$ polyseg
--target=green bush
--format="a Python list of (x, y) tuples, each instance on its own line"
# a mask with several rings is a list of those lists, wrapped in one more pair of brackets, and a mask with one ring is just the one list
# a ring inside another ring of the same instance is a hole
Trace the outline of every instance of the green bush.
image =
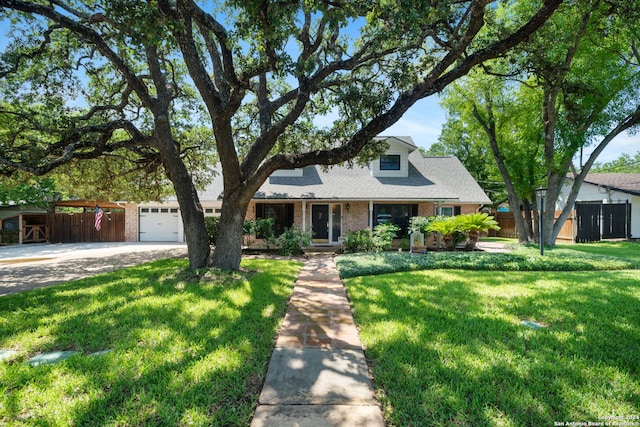
[(205, 224), (210, 245), (215, 246), (219, 230), (220, 218), (219, 216), (214, 216), (210, 217), (205, 217)]
[(439, 233), (444, 241), (446, 250), (453, 251), (457, 245), (467, 239), (468, 234), (465, 230), (459, 216), (453, 217), (435, 217), (427, 226), (427, 231)]
[(430, 223), (441, 217), (429, 216), (431, 217), (422, 217), (418, 216), (416, 217), (412, 217), (409, 225), (408, 234), (411, 234), (415, 232), (420, 232), (424, 234), (430, 233), (428, 229)]
[(387, 250), (391, 247), (393, 240), (397, 235), (397, 233), (400, 229), (397, 225), (389, 223), (383, 223), (385, 224), (380, 224), (374, 227), (373, 232), (373, 238), (374, 244), (378, 251), (382, 251)]
[(19, 231), (17, 230), (0, 230), (0, 243), (5, 244), (14, 244), (19, 242)]
[(281, 255), (288, 256), (295, 256), (303, 254), (303, 249), (311, 243), (312, 236), (310, 232), (304, 232), (296, 228), (292, 227), (290, 228), (286, 228), (282, 234), (275, 239), (275, 244), (277, 248), (279, 248)]
[(251, 236), (264, 239), (267, 247), (274, 243), (275, 238), (273, 229), (274, 223), (274, 218), (260, 218), (258, 219), (245, 221), (243, 225), (243, 234), (246, 238), (246, 246), (249, 246), (251, 242)]
[(350, 231), (346, 233), (343, 238), (343, 248), (345, 253), (371, 252), (375, 251), (375, 246), (371, 230), (367, 229), (363, 229), (365, 230)]
[[(267, 245), (272, 244), (274, 239), (273, 229), (274, 219), (269, 218), (246, 221), (243, 224), (243, 235), (248, 236), (254, 235), (265, 240)], [(214, 245), (215, 247), (220, 225), (220, 216), (214, 216), (210, 217), (205, 217), (205, 224), (210, 245)], [(249, 240), (250, 236), (246, 238)]]
[(346, 232), (343, 241), (344, 253), (373, 252), (377, 252), (386, 250), (390, 248), (395, 237), (400, 228), (396, 225), (387, 223), (388, 224), (380, 224), (373, 228), (373, 232), (369, 229)]

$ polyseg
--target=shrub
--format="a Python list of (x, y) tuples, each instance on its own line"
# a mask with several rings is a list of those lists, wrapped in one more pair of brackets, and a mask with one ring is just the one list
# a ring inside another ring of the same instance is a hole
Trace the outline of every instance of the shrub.
[(275, 243), (275, 237), (273, 227), (275, 222), (273, 218), (260, 218), (253, 221), (252, 232), (257, 238), (263, 238), (267, 248), (268, 248)]
[(285, 256), (295, 256), (303, 253), (303, 249), (311, 243), (312, 236), (310, 232), (304, 232), (296, 228), (292, 227), (284, 230), (284, 231), (280, 236), (275, 239), (275, 245), (280, 249), (280, 253)]
[(205, 224), (209, 241), (209, 244), (215, 246), (219, 230), (220, 218), (219, 216), (213, 216), (211, 217), (205, 217)]
[(343, 239), (343, 247), (345, 253), (371, 252), (375, 251), (375, 246), (371, 230), (367, 229), (364, 230), (350, 231), (346, 233)]
[(469, 237), (467, 245), (467, 249), (471, 250), (474, 249), (478, 240), (480, 233), (484, 233), (490, 230), (499, 230), (500, 228), (497, 221), (491, 216), (486, 213), (475, 213), (473, 214), (462, 215), (458, 216), (461, 227), (467, 232)]
[(393, 224), (387, 223), (377, 225), (372, 231), (368, 229), (355, 231), (350, 231), (345, 234), (343, 241), (343, 245), (345, 253), (370, 252), (377, 252), (386, 250), (390, 248), (398, 230), (399, 232), (399, 227)]
[(374, 245), (377, 251), (383, 251), (388, 249), (391, 247), (393, 240), (397, 235), (397, 232), (401, 229), (394, 224), (388, 223), (384, 223), (378, 225), (374, 227), (373, 232), (373, 237)]
[(429, 232), (428, 228), (429, 224), (440, 217), (430, 216), (432, 217), (423, 217), (417, 216), (419, 217), (411, 217), (408, 233), (411, 234), (415, 232), (420, 232), (425, 234)]
[(454, 217), (437, 217), (428, 224), (427, 231), (439, 233), (442, 237), (445, 243), (445, 248), (450, 251), (454, 250), (456, 246), (467, 238), (467, 234), (460, 220), (460, 216)]
[(0, 243), (5, 244), (19, 243), (19, 230), (0, 230)]
[[(256, 235), (259, 237), (264, 238), (267, 244), (273, 243), (274, 238), (273, 231), (273, 219), (269, 218), (255, 220), (245, 221), (243, 225), (243, 234), (247, 239), (247, 246), (250, 241), (250, 235)], [(220, 216), (214, 216), (210, 217), (205, 217), (205, 224), (210, 245), (214, 245), (215, 247), (220, 225)]]

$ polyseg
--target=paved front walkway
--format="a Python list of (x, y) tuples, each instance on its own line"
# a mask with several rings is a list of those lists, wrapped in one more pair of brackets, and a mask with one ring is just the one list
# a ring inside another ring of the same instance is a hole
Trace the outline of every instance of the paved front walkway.
[(385, 424), (369, 378), (367, 365), (344, 287), (339, 277), (331, 255), (311, 255), (299, 275), (269, 366), (266, 379), (252, 423), (252, 427), (281, 427), (352, 426), (381, 427)]

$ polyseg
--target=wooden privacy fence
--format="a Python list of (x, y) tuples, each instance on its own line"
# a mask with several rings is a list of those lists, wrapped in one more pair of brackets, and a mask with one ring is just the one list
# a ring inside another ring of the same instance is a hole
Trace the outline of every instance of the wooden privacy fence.
[[(512, 212), (498, 212), (493, 215), (501, 228), (498, 232), (491, 232), (491, 236), (497, 237), (516, 238), (518, 237), (515, 225), (515, 220)], [(574, 222), (575, 212), (572, 213), (563, 225), (557, 238), (558, 240), (567, 241), (574, 241)], [(559, 217), (561, 211), (555, 211), (555, 220)]]
[(52, 213), (51, 218), (50, 243), (57, 243), (105, 242), (116, 242), (125, 241), (125, 212), (105, 212), (101, 222), (101, 230), (96, 230), (95, 225), (95, 212), (66, 214), (68, 213)]

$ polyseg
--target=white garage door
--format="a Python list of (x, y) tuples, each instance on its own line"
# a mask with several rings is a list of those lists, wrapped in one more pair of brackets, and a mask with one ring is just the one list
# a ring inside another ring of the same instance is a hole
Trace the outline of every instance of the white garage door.
[(179, 214), (177, 208), (160, 208), (147, 207), (140, 208), (139, 219), (139, 225), (140, 241), (169, 241), (174, 242), (179, 241)]

